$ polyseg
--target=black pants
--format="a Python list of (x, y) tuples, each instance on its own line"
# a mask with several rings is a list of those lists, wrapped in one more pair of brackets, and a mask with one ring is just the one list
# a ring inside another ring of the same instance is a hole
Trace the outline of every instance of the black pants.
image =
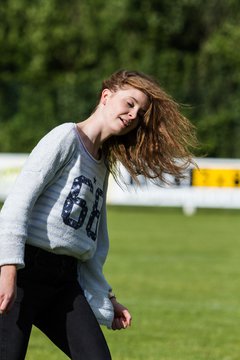
[(0, 360), (23, 360), (25, 357), (32, 326), (33, 324), (46, 334), (52, 341), (59, 348), (72, 359), (77, 360), (107, 360), (111, 359), (108, 347), (100, 327), (94, 315), (83, 294), (83, 292), (77, 280), (77, 259), (63, 255), (56, 255), (31, 246), (26, 245), (25, 258), (25, 268), (18, 271), (17, 280), (17, 298), (13, 307), (8, 314), (0, 315)]

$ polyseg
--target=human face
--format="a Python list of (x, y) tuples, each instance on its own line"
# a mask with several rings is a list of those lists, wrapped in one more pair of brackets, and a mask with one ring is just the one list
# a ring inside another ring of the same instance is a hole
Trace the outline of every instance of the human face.
[(105, 120), (105, 123), (109, 128), (111, 135), (123, 135), (127, 133), (136, 128), (139, 123), (144, 115), (147, 109), (148, 105), (148, 97), (141, 91), (135, 88), (129, 86), (118, 90), (114, 92), (108, 89), (104, 89), (102, 95), (102, 101)]

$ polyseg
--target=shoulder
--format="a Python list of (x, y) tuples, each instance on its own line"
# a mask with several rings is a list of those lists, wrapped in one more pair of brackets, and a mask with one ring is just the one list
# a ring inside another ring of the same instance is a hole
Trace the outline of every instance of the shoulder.
[(76, 140), (76, 135), (75, 126), (77, 126), (73, 123), (65, 123), (55, 127), (44, 136), (42, 138), (39, 142), (35, 148), (36, 150), (45, 152), (47, 150), (53, 152), (58, 150), (67, 148), (70, 149), (74, 144)]
[(25, 169), (31, 168), (32, 169), (41, 169), (45, 166), (52, 167), (58, 166), (63, 163), (69, 160), (77, 148), (75, 125), (74, 123), (64, 123), (54, 128), (43, 137), (34, 148), (30, 154), (27, 161), (25, 165)]
[(70, 136), (74, 137), (74, 133), (75, 125), (76, 124), (68, 122), (70, 123), (65, 123), (57, 126), (54, 128), (43, 137), (41, 141), (45, 139), (50, 139), (48, 138), (56, 139), (58, 142), (60, 139), (60, 142), (63, 138), (72, 137)]

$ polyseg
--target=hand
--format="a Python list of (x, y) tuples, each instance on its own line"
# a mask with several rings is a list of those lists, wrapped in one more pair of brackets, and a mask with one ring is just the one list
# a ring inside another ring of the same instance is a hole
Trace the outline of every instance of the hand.
[(112, 329), (114, 330), (118, 330), (125, 329), (130, 326), (131, 326), (131, 322), (132, 318), (127, 308), (117, 302), (116, 298), (111, 299), (111, 300), (114, 310), (114, 318), (112, 324)]
[(2, 267), (1, 265), (0, 282), (0, 314), (8, 313), (13, 304), (15, 300), (16, 296), (16, 281), (17, 273), (16, 266), (14, 265), (3, 265)]

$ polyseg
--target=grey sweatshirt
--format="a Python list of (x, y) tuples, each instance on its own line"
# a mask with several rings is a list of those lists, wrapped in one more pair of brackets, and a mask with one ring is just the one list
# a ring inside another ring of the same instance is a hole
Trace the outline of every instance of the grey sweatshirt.
[[(24, 266), (24, 248), (26, 243), (57, 254), (63, 254), (76, 257), (79, 261), (79, 281), (100, 323), (110, 327), (113, 315), (111, 303), (106, 296), (111, 288), (105, 279), (102, 269), (108, 252), (109, 243), (106, 220), (106, 197), (108, 174), (103, 158), (98, 161), (89, 154), (81, 140), (75, 124), (71, 123), (65, 123), (53, 129), (39, 142), (30, 155), (15, 183), (0, 213), (0, 266), (6, 264), (16, 264), (18, 269)], [(102, 315), (107, 320), (101, 319)], [(103, 304), (105, 309), (101, 309)]]

